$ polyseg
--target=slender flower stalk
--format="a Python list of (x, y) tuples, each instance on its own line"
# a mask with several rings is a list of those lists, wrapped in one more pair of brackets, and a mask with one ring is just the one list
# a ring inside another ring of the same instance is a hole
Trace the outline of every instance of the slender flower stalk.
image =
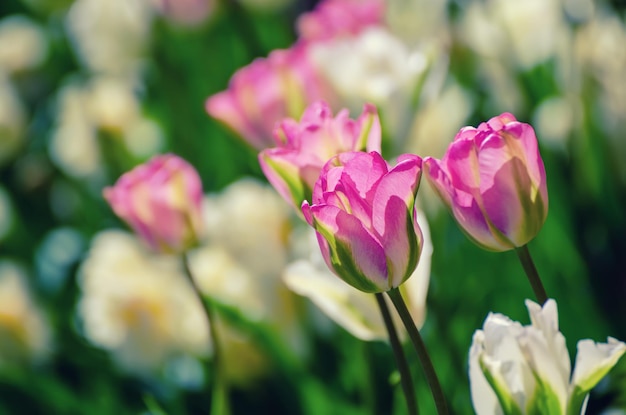
[(218, 330), (213, 305), (210, 300), (201, 293), (193, 277), (189, 264), (189, 260), (187, 255), (182, 256), (183, 261), (184, 273), (187, 277), (194, 292), (197, 298), (201, 304), (205, 313), (210, 332), (213, 349), (213, 365), (215, 374), (211, 404), (211, 415), (230, 415), (230, 407), (228, 397), (228, 388), (224, 369)]
[(431, 390), (437, 411), (439, 415), (448, 415), (448, 411), (446, 401), (440, 384), (423, 340), (414, 322), (398, 288), (391, 288), (387, 293), (395, 307), (412, 341), (423, 369)]
[(539, 304), (543, 306), (547, 302), (548, 297), (531, 256), (527, 245), (521, 246), (523, 247), (516, 248), (516, 252), (527, 276)]
[(386, 302), (381, 292), (375, 295), (383, 320), (385, 324), (398, 369), (400, 373), (400, 380), (407, 406), (409, 415), (418, 415), (419, 413), (410, 371), (405, 355), (394, 324)]

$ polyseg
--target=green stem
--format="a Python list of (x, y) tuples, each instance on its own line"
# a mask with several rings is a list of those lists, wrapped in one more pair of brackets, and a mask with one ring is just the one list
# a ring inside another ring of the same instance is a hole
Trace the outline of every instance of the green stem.
[(542, 305), (547, 301), (548, 297), (531, 256), (527, 245), (521, 246), (523, 247), (516, 248), (516, 252), (524, 269), (538, 302)]
[(228, 391), (223, 364), (222, 353), (217, 326), (217, 322), (214, 311), (213, 305), (210, 300), (201, 293), (194, 279), (189, 264), (188, 256), (183, 255), (183, 261), (184, 272), (197, 298), (202, 306), (207, 319), (207, 323), (209, 327), (211, 340), (213, 348), (213, 365), (215, 373), (211, 404), (210, 415), (230, 415), (230, 409), (228, 397)]
[(426, 378), (431, 390), (437, 411), (439, 415), (448, 415), (448, 411), (446, 401), (443, 392), (424, 342), (414, 322), (398, 288), (394, 288), (387, 292), (387, 293), (395, 307), (410, 337), (416, 351), (424, 372)]
[(376, 293), (375, 296), (382, 315), (383, 320), (387, 330), (390, 342), (394, 355), (398, 369), (400, 373), (400, 379), (408, 410), (408, 415), (415, 415), (419, 414), (412, 380), (409, 367), (399, 338), (385, 299), (381, 293)]

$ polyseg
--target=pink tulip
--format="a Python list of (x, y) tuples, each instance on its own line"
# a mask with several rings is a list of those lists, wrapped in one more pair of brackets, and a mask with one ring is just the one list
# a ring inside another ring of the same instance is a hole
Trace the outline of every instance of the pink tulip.
[(325, 0), (318, 5), (314, 11), (304, 14), (298, 19), (297, 26), (300, 38), (309, 41), (316, 41), (332, 39), (344, 35), (355, 35), (362, 31), (365, 27), (382, 24), (384, 20), (385, 4), (384, 0)]
[(114, 186), (104, 189), (104, 196), (116, 214), (130, 225), (134, 232), (139, 236), (154, 250), (167, 253), (180, 253), (196, 244), (202, 229), (201, 206), (203, 196), (201, 179), (195, 169), (183, 159), (172, 154), (158, 156), (122, 175)]
[(486, 250), (504, 251), (523, 246), (533, 239), (542, 227), (548, 213), (548, 198), (544, 165), (539, 153), (536, 137), (532, 126), (517, 121), (513, 115), (505, 113), (475, 128), (465, 127), (459, 131), (441, 161), (428, 157), (423, 161), (427, 179), (453, 214), (461, 227), (474, 242)]
[(391, 169), (378, 152), (349, 152), (337, 155), (325, 165), (314, 188), (311, 206), (306, 200), (302, 205), (302, 212), (307, 222), (316, 230), (318, 242), (325, 261), (331, 270), (347, 283), (364, 292), (383, 292), (399, 286), (412, 274), (417, 265), (423, 243), (423, 236), (416, 219), (414, 204), (421, 176), (421, 159), (414, 155), (403, 155), (399, 157), (397, 165)]
[(264, 150), (259, 154), (259, 160), (262, 170), (269, 181), (284, 199), (298, 209), (305, 199), (310, 199), (312, 190), (325, 163), (332, 157), (342, 152), (367, 150), (380, 152), (381, 142), (381, 127), (375, 106), (366, 104), (360, 117), (356, 120), (350, 119), (346, 109), (339, 112), (334, 118), (331, 109), (324, 101), (312, 103), (305, 111), (299, 123), (292, 119), (285, 119), (279, 124), (274, 132), (277, 147)]
[(297, 44), (290, 49), (273, 51), (267, 58), (260, 58), (235, 72), (230, 81), (228, 89), (209, 97), (206, 103), (206, 109), (209, 114), (231, 128), (253, 147), (258, 150), (273, 146), (272, 132), (277, 122), (287, 117), (299, 117), (310, 102), (322, 98), (326, 93), (307, 55), (307, 45)]

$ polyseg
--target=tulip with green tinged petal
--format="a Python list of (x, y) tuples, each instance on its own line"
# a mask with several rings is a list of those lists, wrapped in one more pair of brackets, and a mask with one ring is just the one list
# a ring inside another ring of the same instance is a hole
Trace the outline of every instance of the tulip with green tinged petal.
[(391, 168), (378, 152), (349, 152), (337, 155), (326, 163), (314, 188), (311, 205), (307, 200), (302, 205), (302, 212), (307, 223), (315, 229), (322, 254), (328, 267), (345, 282), (362, 291), (371, 293), (384, 292), (397, 287), (410, 277), (417, 265), (423, 243), (423, 236), (416, 219), (414, 205), (421, 175), (421, 157), (407, 154), (400, 156), (395, 167)]
[(537, 235), (546, 219), (548, 210), (548, 197), (544, 164), (539, 153), (537, 141), (533, 128), (527, 124), (518, 122), (512, 114), (505, 113), (481, 124), (478, 128), (468, 127), (461, 129), (441, 160), (428, 157), (423, 160), (427, 179), (450, 210), (465, 233), (478, 245), (485, 249), (493, 251), (505, 251), (524, 246)]
[(121, 176), (114, 186), (104, 189), (104, 197), (118, 216), (128, 223), (131, 227), (153, 250), (168, 253), (181, 253), (197, 244), (203, 227), (201, 208), (203, 195), (201, 180), (196, 170), (187, 162), (174, 154), (166, 154), (154, 157), (146, 163), (138, 166)]
[(575, 369), (573, 375), (564, 337), (559, 331), (556, 301), (549, 299), (543, 307), (531, 301), (525, 301), (531, 317), (531, 325), (524, 326), (500, 314), (489, 314), (482, 329), (475, 332), (469, 356), (472, 400), (477, 415), (517, 415), (532, 414), (565, 415), (584, 414), (586, 398), (590, 390), (609, 372), (626, 350), (626, 344), (611, 338), (605, 343), (595, 343), (590, 340), (579, 340)]
[[(314, 233), (302, 232), (298, 229), (294, 233), (292, 242), (301, 248), (299, 259), (291, 263), (285, 268), (282, 279), (290, 290), (309, 299), (327, 316), (354, 336), (364, 341), (387, 340), (388, 334), (374, 296), (355, 289), (336, 277), (327, 267), (321, 254)], [(417, 327), (423, 326), (426, 315), (426, 299), (430, 279), (431, 257), (433, 249), (427, 220), (422, 211), (416, 209), (417, 219), (423, 235), (423, 245), (418, 265), (409, 279), (399, 287)], [(400, 328), (402, 324), (397, 314), (394, 314), (396, 327)], [(302, 231), (313, 231), (309, 228)]]
[(277, 146), (260, 152), (259, 162), (267, 179), (284, 199), (298, 210), (304, 200), (310, 200), (313, 187), (325, 163), (334, 156), (342, 152), (359, 151), (381, 151), (381, 128), (376, 108), (369, 104), (365, 104), (362, 115), (356, 120), (350, 119), (348, 110), (344, 109), (334, 117), (328, 104), (323, 101), (318, 101), (308, 106), (299, 122), (292, 119), (285, 119), (277, 125), (274, 134)]

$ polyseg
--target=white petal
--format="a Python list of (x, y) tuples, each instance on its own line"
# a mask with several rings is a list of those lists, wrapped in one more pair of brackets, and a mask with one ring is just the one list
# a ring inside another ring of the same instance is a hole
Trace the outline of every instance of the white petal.
[(525, 301), (531, 317), (532, 326), (525, 327), (523, 335), (519, 339), (520, 345), (533, 372), (557, 395), (561, 409), (565, 410), (567, 403), (569, 386), (570, 368), (569, 355), (566, 346), (564, 337), (558, 328), (558, 316), (556, 302), (550, 299), (546, 303), (543, 308), (531, 301)]
[(477, 415), (498, 415), (502, 414), (502, 410), (498, 402), (497, 397), (484, 375), (480, 365), (480, 359), (484, 352), (484, 332), (478, 329), (474, 334), (469, 354), (469, 372), (471, 395), (474, 410)]
[[(491, 360), (500, 362), (499, 375), (510, 391), (516, 403), (522, 408), (524, 407), (528, 398), (533, 395), (536, 385), (531, 371), (519, 346), (518, 341), (524, 330), (520, 323), (511, 320), (506, 316), (499, 314), (490, 314), (485, 322), (484, 327), (486, 339), (486, 354)], [(490, 361), (485, 359), (485, 364)]]
[(316, 267), (310, 261), (300, 260), (288, 265), (283, 275), (284, 282), (293, 292), (307, 297), (314, 303), (329, 317), (357, 338), (368, 341), (370, 340), (387, 339), (387, 333), (378, 308), (374, 295), (365, 293), (353, 288), (334, 275), (325, 267)]
[(577, 387), (586, 392), (592, 389), (613, 367), (619, 360), (626, 350), (626, 344), (613, 338), (609, 337), (606, 343), (596, 343), (591, 340), (587, 339), (579, 341), (577, 345), (577, 352), (576, 363), (572, 379), (573, 386)]

